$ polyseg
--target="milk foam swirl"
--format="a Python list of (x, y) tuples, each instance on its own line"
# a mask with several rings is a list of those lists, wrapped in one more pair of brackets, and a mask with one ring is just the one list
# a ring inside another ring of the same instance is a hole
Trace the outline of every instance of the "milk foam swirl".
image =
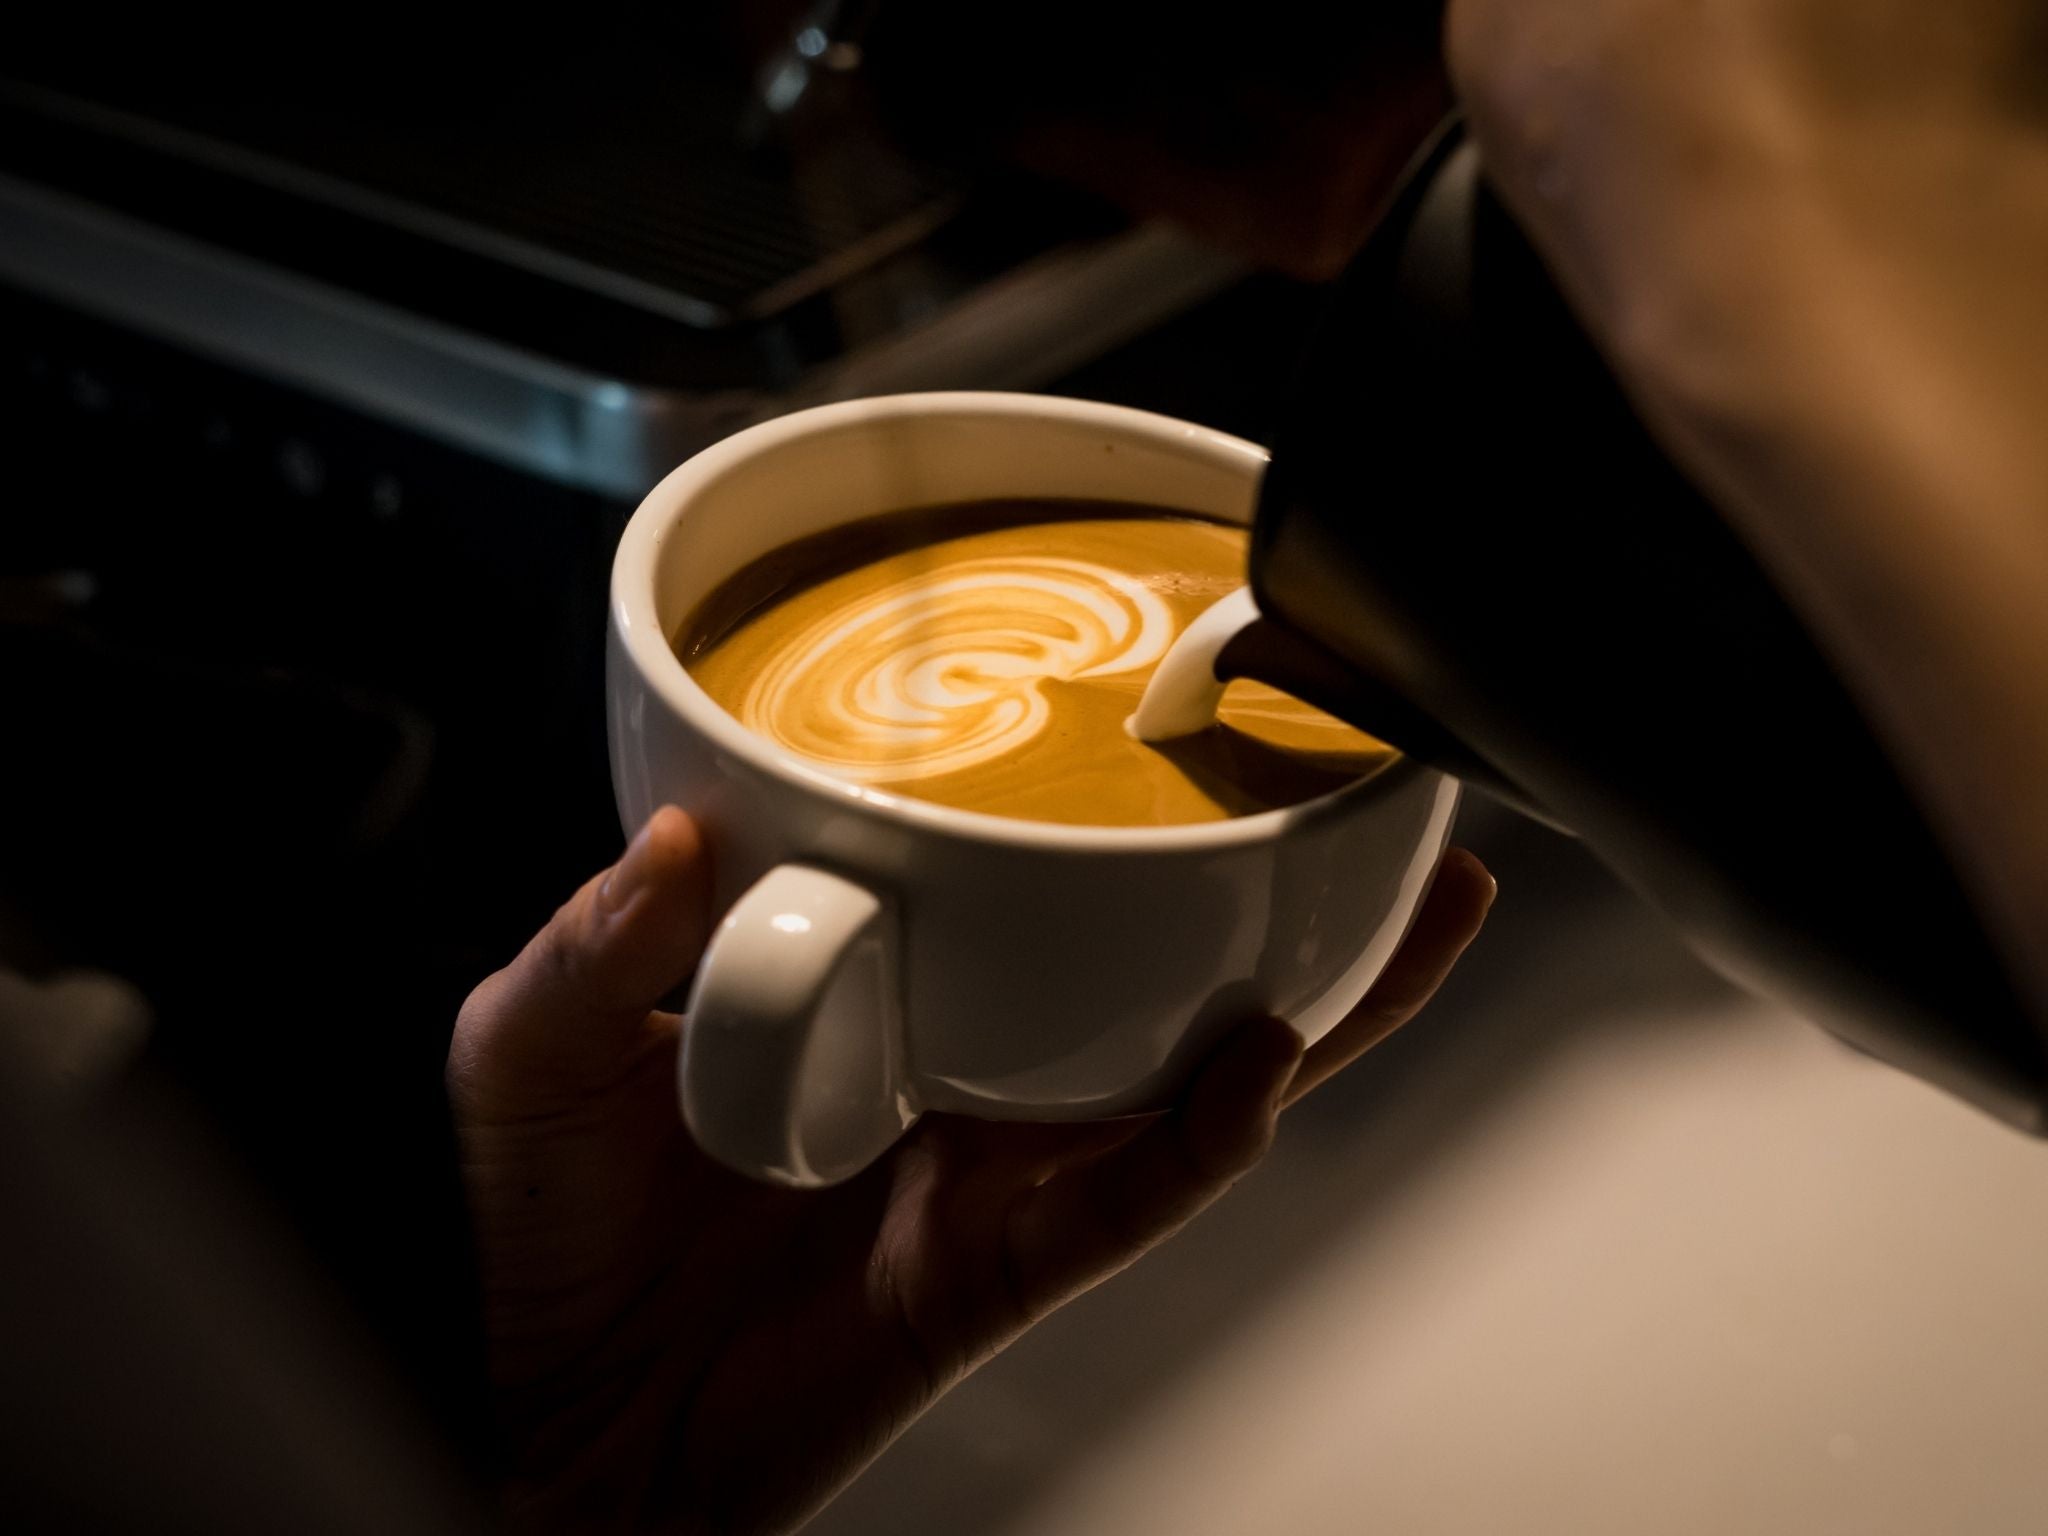
[(954, 560), (836, 609), (793, 639), (748, 685), (736, 713), (749, 728), (847, 778), (865, 781), (934, 777), (967, 769), (1022, 748), (1044, 730), (1052, 712), (1039, 684), (1136, 671), (1155, 664), (1174, 638), (1176, 622), (1166, 600), (1132, 575), (1090, 562), (1049, 556)]

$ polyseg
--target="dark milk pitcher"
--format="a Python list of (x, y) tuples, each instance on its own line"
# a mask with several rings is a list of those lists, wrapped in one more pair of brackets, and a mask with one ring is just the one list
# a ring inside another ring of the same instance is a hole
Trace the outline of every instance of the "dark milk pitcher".
[(1390, 215), (1351, 269), (1299, 378), (1260, 495), (1249, 568), (1259, 619), (1224, 645), (1214, 671), (1272, 682), (1578, 837), (1676, 924), (1697, 951), (1731, 979), (1809, 1016), (1850, 1042), (2038, 1134), (2048, 1128), (2048, 1038), (2027, 1011), (1916, 802), (1817, 644), (1743, 545), (1646, 433), (1528, 246), (1483, 182), (1476, 152), (1453, 125), (1420, 155)]

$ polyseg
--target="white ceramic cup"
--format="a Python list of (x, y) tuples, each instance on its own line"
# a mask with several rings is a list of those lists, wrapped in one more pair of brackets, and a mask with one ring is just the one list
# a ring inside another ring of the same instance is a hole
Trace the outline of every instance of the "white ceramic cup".
[(1226, 1029), (1258, 1013), (1285, 1018), (1312, 1043), (1360, 1000), (1404, 936), (1446, 842), (1458, 795), (1452, 780), (1404, 759), (1362, 783), (1297, 807), (1206, 824), (1139, 828), (1068, 827), (967, 812), (843, 782), (745, 729), (693, 682), (668, 639), (717, 584), (753, 559), (804, 536), (884, 512), (990, 498), (1086, 498), (1147, 504), (1247, 523), (1266, 456), (1258, 446), (1208, 429), (1125, 408), (1012, 393), (936, 393), (869, 399), (805, 410), (742, 431), (692, 457), (647, 495), (614, 559), (608, 680), (611, 760), (620, 815), (629, 832), (670, 802), (694, 816), (711, 850), (719, 925), (695, 975), (679, 1070), (683, 1116), (706, 1152), (748, 1175), (798, 1187), (838, 1182), (872, 1162), (926, 1109), (998, 1119), (1082, 1119), (1163, 1108)]

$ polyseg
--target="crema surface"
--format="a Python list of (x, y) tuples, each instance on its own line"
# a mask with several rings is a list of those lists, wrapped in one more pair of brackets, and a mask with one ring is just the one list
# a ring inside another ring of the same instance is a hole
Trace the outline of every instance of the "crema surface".
[(1202, 822), (1301, 802), (1380, 769), (1393, 755), (1380, 743), (1281, 693), (1250, 682), (1232, 685), (1214, 728), (1178, 742), (1148, 747), (1123, 729), (1157, 663), (1188, 621), (1244, 581), (1247, 533), (1235, 527), (1110, 504), (985, 504), (878, 520), (788, 547), (730, 580), (674, 638), (697, 683), (750, 730), (842, 779), (955, 807), (1028, 820), (1122, 826)]

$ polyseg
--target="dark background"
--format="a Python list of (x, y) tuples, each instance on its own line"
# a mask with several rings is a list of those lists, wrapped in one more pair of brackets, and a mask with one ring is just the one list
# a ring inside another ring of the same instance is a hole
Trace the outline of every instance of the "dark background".
[[(139, 986), (156, 1022), (133, 1082), (197, 1108), (285, 1235), (340, 1287), (473, 1467), (489, 1465), (469, 1256), (439, 1081), (459, 1000), (621, 844), (603, 759), (601, 644), (609, 552), (631, 503), (533, 477), (20, 290), (0, 289), (0, 409), (10, 453), (0, 530), (0, 684), (11, 736), (0, 812), (0, 963), (34, 979), (101, 970)], [(1147, 406), (1259, 437), (1320, 294), (1313, 285), (1261, 276), (1056, 381), (1056, 391)], [(344, 35), (302, 22), (289, 39), (254, 32), (206, 66), (183, 20), (159, 17), (121, 60), (57, 48), (46, 74), (154, 103), (193, 91), (216, 122), (263, 118), (282, 91), (336, 102), (336, 77), (414, 37), (395, 16), (372, 42), (356, 12)], [(517, 37), (502, 46), (534, 97), (497, 85), (467, 101), (525, 135), (564, 77)], [(407, 93), (448, 66), (446, 38), (407, 41), (401, 69), (377, 76), (380, 134), (405, 138)], [(1027, 181), (1057, 217), (1110, 229), (1121, 216)], [(347, 246), (310, 240), (296, 253), (348, 280)], [(361, 278), (418, 282), (426, 266), (393, 257)], [(562, 325), (564, 347), (605, 348), (601, 327)], [(245, 243), (281, 242), (280, 224), (250, 224)], [(78, 166), (44, 160), (29, 169), (58, 183)], [(159, 42), (175, 46), (175, 77), (147, 55)], [(49, 145), (20, 137), (8, 172)]]

